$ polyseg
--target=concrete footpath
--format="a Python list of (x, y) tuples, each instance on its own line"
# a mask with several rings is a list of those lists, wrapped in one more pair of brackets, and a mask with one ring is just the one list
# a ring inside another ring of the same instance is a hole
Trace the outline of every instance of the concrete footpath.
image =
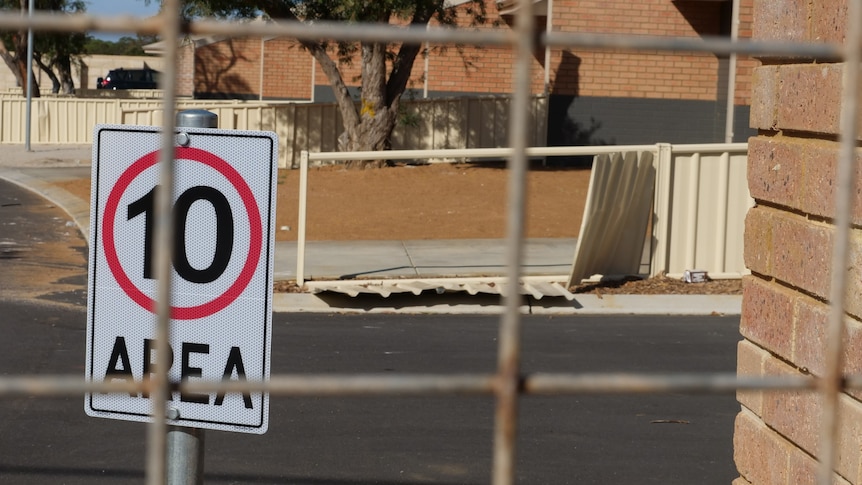
[[(311, 241), (306, 244), (305, 273), (307, 279), (398, 278), (418, 278), (503, 276), (504, 240), (434, 240), (427, 241)], [(22, 145), (4, 145), (0, 154), (0, 177), (38, 193), (66, 211), (87, 238), (90, 202), (77, 197), (56, 185), (56, 181), (90, 178), (91, 150), (90, 145), (34, 145), (29, 153)], [(352, 297), (335, 293), (275, 293), (274, 311), (293, 312), (438, 313), (500, 313), (502, 309), (499, 295), (426, 292), (420, 295), (394, 294), (388, 298), (372, 295)], [(537, 314), (650, 314), (654, 315), (689, 314), (740, 314), (742, 297), (735, 295), (611, 295), (579, 294), (571, 301), (563, 297), (525, 298), (523, 312)], [(527, 275), (567, 275), (572, 263), (576, 241), (572, 239), (531, 239), (526, 242), (523, 272)], [(297, 264), (297, 246), (295, 242), (278, 242), (275, 254), (275, 280), (295, 280)]]

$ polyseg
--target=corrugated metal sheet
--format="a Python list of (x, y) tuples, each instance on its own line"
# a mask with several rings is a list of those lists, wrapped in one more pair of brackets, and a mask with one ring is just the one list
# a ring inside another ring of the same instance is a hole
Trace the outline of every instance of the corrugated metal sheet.
[[(504, 294), (507, 282), (505, 277), (484, 277), (480, 278), (439, 278), (405, 279), (351, 280), (309, 281), (304, 284), (312, 293), (331, 292), (343, 293), (353, 297), (363, 294), (379, 295), (385, 297), (398, 293), (410, 293), (418, 295), (425, 291), (434, 291), (438, 293), (453, 292), (465, 292), (471, 295), (481, 294)], [(521, 294), (540, 299), (546, 296), (563, 297), (571, 301), (576, 297), (569, 292), (565, 276), (524, 277), (519, 284)]]
[(652, 225), (650, 245), (650, 276), (665, 274), (680, 278), (686, 270), (705, 270), (711, 278), (738, 278), (747, 273), (743, 259), (743, 236), (745, 215), (754, 202), (749, 193), (746, 176), (747, 144), (670, 145), (658, 144), (654, 158), (651, 152), (599, 155), (595, 158), (589, 193), (570, 280), (572, 284), (596, 275), (612, 276), (638, 274), (648, 223)]
[(627, 152), (595, 156), (586, 203), (572, 268), (568, 282), (570, 286), (594, 275), (628, 275), (639, 274), (647, 227), (649, 222), (655, 181), (655, 171), (652, 152)]

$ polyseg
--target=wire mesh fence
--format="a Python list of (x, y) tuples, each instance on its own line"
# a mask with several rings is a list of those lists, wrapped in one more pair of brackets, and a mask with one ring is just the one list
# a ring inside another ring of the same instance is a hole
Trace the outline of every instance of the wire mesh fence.
[[(843, 269), (848, 261), (858, 110), (858, 69), (846, 69), (842, 102), (841, 151), (836, 199), (837, 211), (828, 338), (826, 375), (822, 378), (808, 377), (750, 378), (724, 374), (672, 374), (650, 375), (616, 374), (524, 374), (520, 369), (521, 298), (514, 284), (504, 297), (505, 309), (500, 317), (497, 371), (491, 374), (437, 375), (275, 375), (265, 382), (168, 382), (168, 353), (159, 352), (158, 371), (149, 381), (133, 383), (88, 382), (75, 376), (0, 376), (0, 397), (76, 395), (93, 392), (148, 393), (152, 398), (152, 421), (148, 431), (147, 483), (164, 483), (166, 472), (167, 425), (165, 404), (170, 392), (262, 392), (290, 396), (407, 395), (493, 395), (496, 402), (492, 480), (499, 485), (513, 483), (516, 477), (515, 462), (519, 398), (526, 394), (637, 393), (699, 392), (718, 393), (757, 389), (795, 389), (821, 392), (823, 407), (819, 484), (832, 483), (831, 474), (836, 457), (837, 397), (848, 387), (860, 387), (860, 378), (842, 375), (842, 335), (847, 274)], [(148, 19), (78, 15), (56, 15), (40, 11), (26, 17), (17, 12), (0, 13), (0, 30), (31, 29), (42, 32), (97, 32), (156, 34), (165, 42), (165, 66), (176, 66), (181, 36), (191, 34), (264, 37), (284, 36), (308, 40), (378, 41), (394, 43), (437, 43), (508, 47), (515, 53), (510, 125), (507, 247), (506, 252), (507, 278), (512, 282), (521, 279), (526, 173), (528, 168), (527, 143), (531, 62), (538, 47), (611, 49), (781, 56), (840, 60), (857, 67), (862, 59), (862, 28), (858, 22), (861, 0), (848, 0), (846, 43), (767, 42), (721, 38), (686, 38), (546, 32), (536, 32), (531, 0), (519, 0), (512, 28), (475, 31), (468, 29), (438, 29), (338, 23), (279, 23), (255, 24), (210, 20), (184, 21), (178, 0), (164, 0), (160, 15)], [(177, 71), (169, 69), (162, 79), (163, 97), (161, 194), (172, 193), (172, 180)], [(159, 279), (157, 303), (158, 342), (169, 340), (171, 279)], [(161, 251), (155, 264), (157, 274), (170, 274), (171, 263), (170, 251)], [(156, 236), (159, 247), (172, 247), (171, 223), (159, 227)], [(165, 195), (155, 202), (161, 220), (171, 221), (171, 200)]]

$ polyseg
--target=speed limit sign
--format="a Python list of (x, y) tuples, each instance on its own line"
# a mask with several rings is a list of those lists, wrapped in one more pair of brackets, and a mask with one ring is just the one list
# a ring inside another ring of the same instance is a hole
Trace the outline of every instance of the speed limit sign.
[[(274, 133), (181, 127), (176, 148), (173, 199), (173, 244), (169, 380), (173, 382), (236, 380), (259, 381), (269, 378), (274, 236), (274, 209), (277, 174), (277, 138)], [(155, 244), (156, 202), (159, 184), (161, 134), (158, 128), (121, 125), (97, 125), (94, 131), (90, 231), (89, 284), (86, 370), (89, 381), (140, 381), (148, 378), (155, 366), (156, 303), (155, 254), (162, 249)], [(261, 393), (174, 393), (168, 402), (173, 425), (263, 434), (268, 426), (268, 395)], [(147, 393), (91, 393), (85, 397), (85, 411), (89, 416), (149, 422), (152, 406)]]

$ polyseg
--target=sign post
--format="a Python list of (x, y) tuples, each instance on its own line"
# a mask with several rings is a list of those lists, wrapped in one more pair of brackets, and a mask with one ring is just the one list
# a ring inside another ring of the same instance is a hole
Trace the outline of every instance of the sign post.
[[(194, 485), (203, 483), (205, 447), (205, 430), (201, 428), (189, 427), (169, 426), (167, 433), (167, 458), (166, 462), (167, 484), (172, 485)], [(202, 110), (187, 110), (177, 114), (176, 121), (177, 127), (218, 128), (218, 116), (208, 111)], [(178, 143), (185, 143), (186, 139), (182, 134), (178, 134)], [(167, 419), (173, 419), (177, 417), (169, 409)]]
[[(277, 173), (277, 138), (274, 133), (215, 129), (217, 115), (204, 111), (185, 111), (177, 115), (175, 179), (173, 198), (174, 239), (171, 278), (171, 331), (167, 349), (171, 363), (167, 374), (171, 383), (203, 381), (261, 381), (269, 378), (274, 247), (274, 210)], [(94, 132), (88, 298), (86, 377), (91, 381), (146, 381), (155, 367), (156, 293), (154, 254), (161, 250), (154, 242), (156, 192), (158, 187), (160, 132), (159, 128), (119, 125), (96, 125)], [(202, 478), (204, 429), (261, 434), (268, 428), (269, 396), (261, 392), (193, 393), (173, 391), (168, 400), (169, 483), (195, 483)], [(89, 416), (147, 422), (151, 420), (152, 404), (147, 393), (93, 393), (85, 395), (85, 411)], [(177, 478), (171, 478), (172, 467), (177, 468)]]

